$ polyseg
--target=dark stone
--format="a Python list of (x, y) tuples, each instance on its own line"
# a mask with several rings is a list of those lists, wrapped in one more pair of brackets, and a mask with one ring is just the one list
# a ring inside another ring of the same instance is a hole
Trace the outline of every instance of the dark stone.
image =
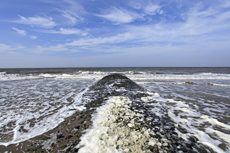
[(56, 145), (53, 143), (52, 142), (51, 147), (54, 147)]
[(190, 137), (189, 140), (193, 143), (195, 143), (199, 140), (194, 136)]
[(74, 128), (76, 129), (80, 129), (80, 126), (79, 125)]
[(57, 139), (60, 139), (64, 137), (62, 134), (58, 134), (57, 137)]
[(227, 151), (228, 148), (226, 144), (224, 143), (222, 143), (218, 145), (219, 147), (226, 151)]
[(69, 139), (73, 137), (72, 135), (68, 135), (67, 137), (66, 135), (66, 139)]
[(153, 146), (149, 146), (148, 149), (152, 152), (156, 152), (157, 148), (158, 147)]
[(60, 149), (65, 149), (67, 146), (68, 145), (64, 145), (60, 147), (62, 148)]

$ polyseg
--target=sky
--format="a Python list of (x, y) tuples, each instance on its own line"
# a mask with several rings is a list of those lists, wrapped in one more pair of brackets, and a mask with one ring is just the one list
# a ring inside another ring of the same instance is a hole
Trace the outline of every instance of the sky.
[(0, 0), (0, 68), (18, 68), (41, 67), (169, 67), (167, 66), (177, 67), (230, 66), (230, 0), (115, 0), (29, 0)]

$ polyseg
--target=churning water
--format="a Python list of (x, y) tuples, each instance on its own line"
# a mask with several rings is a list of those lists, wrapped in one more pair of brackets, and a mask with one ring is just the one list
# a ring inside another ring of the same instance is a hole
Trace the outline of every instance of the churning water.
[(156, 105), (153, 111), (159, 116), (167, 113), (178, 128), (177, 132), (182, 138), (186, 139), (191, 136), (196, 137), (201, 145), (215, 152), (230, 152), (230, 68), (53, 68), (51, 69), (0, 69), (0, 145), (7, 145), (23, 141), (41, 134), (55, 127), (67, 117), (71, 115), (77, 110), (84, 109), (81, 101), (81, 97), (87, 90), (89, 86), (106, 75), (113, 73), (123, 73), (132, 80), (146, 89), (150, 92), (155, 93), (152, 98), (157, 101)]

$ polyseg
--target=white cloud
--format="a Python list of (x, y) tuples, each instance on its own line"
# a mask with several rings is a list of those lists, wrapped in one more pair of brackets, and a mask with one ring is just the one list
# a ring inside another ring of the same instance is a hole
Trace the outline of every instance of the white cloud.
[(132, 22), (137, 19), (140, 18), (141, 18), (143, 17), (138, 14), (134, 12), (128, 11), (124, 9), (119, 9), (115, 7), (112, 9), (107, 11), (106, 13), (98, 15), (97, 16), (104, 18), (111, 21), (119, 24), (122, 23), (128, 23)]
[(20, 30), (14, 27), (11, 28), (16, 31), (19, 35), (26, 36), (27, 34), (25, 30)]
[[(16, 31), (19, 35), (26, 36), (27, 36), (27, 32), (24, 30), (20, 30), (14, 27), (11, 28)], [(31, 40), (32, 39), (36, 39), (38, 37), (36, 36), (29, 36)]]
[(59, 44), (55, 46), (41, 47), (43, 46), (37, 46), (34, 52), (41, 53), (45, 51), (56, 52), (68, 51), (68, 47), (67, 49), (64, 45), (61, 44)]
[(227, 11), (223, 12), (221, 8), (219, 9), (215, 9), (215, 10), (211, 8), (204, 10), (204, 8), (202, 6), (198, 5), (198, 6), (193, 8), (188, 12), (187, 16), (188, 16), (186, 20), (185, 18), (185, 23), (182, 23), (179, 28), (180, 32), (178, 31), (181, 35), (200, 35), (210, 33), (217, 31), (220, 31), (228, 29), (230, 26), (230, 21), (229, 23), (230, 17), (230, 11)]
[(85, 36), (87, 35), (87, 32), (77, 29), (73, 28), (69, 29), (61, 28), (57, 31), (55, 30), (48, 30), (43, 32), (45, 32), (55, 34), (59, 34), (68, 35), (75, 34)]
[(62, 15), (68, 19), (73, 23), (71, 24), (76, 24), (78, 22), (83, 20), (83, 18), (74, 13), (73, 13), (69, 11), (64, 11), (63, 9), (62, 14)]
[(36, 36), (30, 36), (30, 39), (36, 39), (38, 37)]
[[(62, 0), (68, 4), (67, 8), (66, 6), (67, 10), (70, 10), (72, 12), (77, 14), (78, 13), (85, 13), (86, 12), (84, 8), (81, 4), (74, 0)], [(55, 2), (56, 4), (56, 1)]]
[(140, 10), (142, 10), (144, 14), (143, 16), (150, 15), (163, 14), (163, 10), (161, 10), (161, 6), (157, 4), (154, 4), (150, 1), (138, 1), (140, 2), (136, 1), (137, 2), (133, 1), (131, 3), (130, 1), (130, 6), (135, 9)]
[(152, 45), (162, 43), (165, 45), (171, 43), (179, 43), (183, 45), (183, 43), (190, 44), (196, 44), (200, 42), (205, 42), (209, 41), (211, 42), (217, 40), (224, 40), (229, 39), (229, 36), (220, 34), (219, 32), (228, 30), (230, 26), (230, 11), (225, 10), (225, 13), (221, 10), (206, 9), (198, 7), (195, 7), (190, 9), (187, 13), (186, 17), (183, 22), (176, 22), (172, 23), (164, 22), (160, 22), (157, 24), (151, 25), (137, 26), (125, 25), (126, 30), (124, 34), (121, 33), (113, 36), (90, 38), (79, 39), (65, 45), (83, 47), (83, 46), (89, 49), (97, 45), (101, 45), (108, 46), (112, 44), (115, 44), (124, 42), (132, 44), (134, 46), (138, 46)]
[(226, 0), (221, 6), (221, 7), (226, 8), (230, 8), (230, 1), (228, 0)]
[(19, 15), (20, 19), (16, 21), (14, 21), (15, 23), (26, 24), (42, 27), (47, 28), (51, 28), (57, 25), (56, 24), (56, 23), (52, 21), (52, 18), (41, 17), (39, 16), (33, 17), (29, 17), (27, 18)]
[(117, 43), (124, 42), (128, 40), (133, 39), (133, 35), (129, 33), (124, 33), (126, 34), (119, 34), (115, 36), (100, 38), (102, 37), (97, 38), (85, 39), (80, 39), (67, 44), (65, 45), (72, 46), (84, 46), (93, 45), (108, 44), (108, 43), (112, 44)]
[[(164, 22), (158, 22), (160, 23), (154, 25), (138, 26), (133, 26), (129, 28), (130, 30), (129, 32), (134, 34), (138, 36), (139, 38), (143, 40), (164, 41), (180, 41), (184, 42), (183, 38), (184, 39), (187, 37), (193, 38), (195, 40), (199, 39), (207, 34), (211, 35), (215, 35), (215, 37), (220, 36), (217, 32), (228, 30), (230, 26), (230, 11), (226, 11), (224, 12), (220, 9), (218, 10), (210, 9), (205, 9), (202, 7), (198, 6), (198, 7), (191, 8), (187, 13), (187, 18), (185, 18), (183, 22), (176, 22), (172, 23)], [(221, 37), (223, 37), (222, 34)]]
[(150, 5), (146, 5), (144, 8), (144, 12), (147, 14), (152, 15), (156, 15), (157, 13), (162, 14), (163, 14), (163, 11), (159, 8), (162, 8), (158, 5), (148, 4)]
[(21, 46), (21, 45), (14, 47), (4, 44), (0, 44), (0, 52), (5, 52), (12, 51), (25, 48), (26, 47)]
[[(138, 19), (145, 20), (145, 18), (148, 14), (149, 15), (163, 14), (165, 12), (160, 8), (163, 7), (157, 4), (153, 4), (150, 2), (140, 1), (142, 2), (131, 2), (130, 5), (132, 9), (132, 10), (134, 9), (135, 11), (131, 11), (127, 9), (114, 7), (110, 9), (108, 9), (99, 14), (95, 15), (104, 18), (117, 24), (127, 23), (131, 23)], [(138, 12), (135, 12), (136, 10)]]

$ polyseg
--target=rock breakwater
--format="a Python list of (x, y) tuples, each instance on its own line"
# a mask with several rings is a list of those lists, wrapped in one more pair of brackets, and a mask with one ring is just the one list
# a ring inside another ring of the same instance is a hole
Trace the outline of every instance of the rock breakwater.
[(186, 140), (180, 137), (177, 133), (174, 122), (170, 118), (166, 112), (159, 115), (157, 111), (154, 111), (156, 101), (151, 98), (156, 93), (150, 93), (122, 74), (111, 74), (103, 78), (90, 87), (88, 91), (82, 96), (82, 107), (86, 108), (81, 111), (77, 111), (75, 114), (68, 118), (56, 128), (42, 135), (21, 143), (7, 147), (3, 146), (0, 146), (0, 150), (9, 151), (36, 152), (84, 152), (88, 153), (117, 152), (154, 152), (158, 153), (169, 152), (187, 152), (191, 153), (200, 151), (196, 144), (197, 139)]

